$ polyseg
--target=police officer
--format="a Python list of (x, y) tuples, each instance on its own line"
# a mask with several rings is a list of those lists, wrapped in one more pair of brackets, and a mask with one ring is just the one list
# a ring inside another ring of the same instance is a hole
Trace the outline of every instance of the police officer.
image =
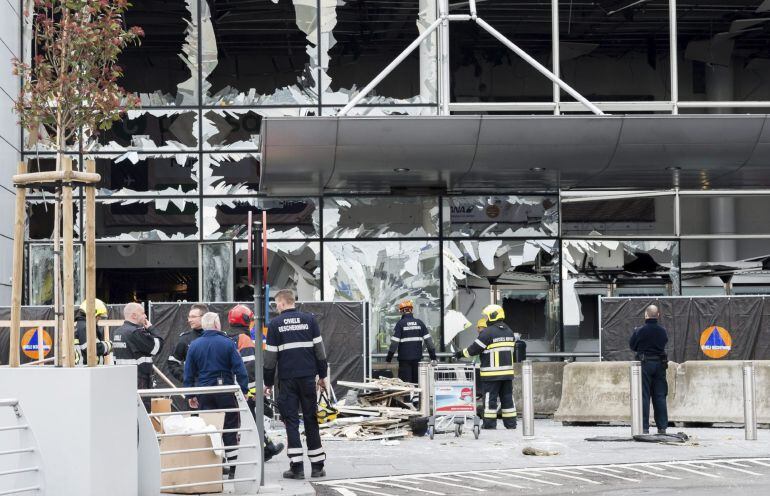
[(299, 431), (299, 419), (298, 412), (301, 407), (307, 443), (307, 453), (311, 466), (311, 477), (325, 477), (324, 464), (326, 457), (322, 447), (317, 419), (316, 375), (318, 375), (317, 388), (328, 389), (326, 355), (318, 324), (312, 315), (298, 311), (295, 307), (295, 299), (292, 291), (283, 289), (274, 296), (279, 315), (271, 320), (268, 327), (264, 369), (265, 395), (271, 395), (276, 369), (279, 377), (278, 408), (286, 426), (290, 469), (282, 474), (285, 479), (304, 479), (303, 452)]
[[(248, 387), (247, 402), (252, 415), (256, 418), (255, 404), (256, 372), (254, 365), (255, 355), (255, 344), (251, 336), (251, 329), (254, 318), (254, 312), (245, 305), (240, 304), (235, 306), (228, 311), (228, 321), (229, 327), (227, 335), (235, 344), (246, 368), (248, 379)], [(284, 446), (282, 443), (274, 443), (265, 433), (264, 442), (264, 462), (268, 461), (283, 450)], [(266, 412), (273, 409), (266, 403)], [(273, 413), (265, 413), (270, 417)]]
[(181, 383), (184, 378), (184, 372), (185, 362), (188, 350), (191, 343), (202, 335), (203, 331), (201, 323), (201, 317), (209, 311), (207, 305), (200, 303), (191, 305), (187, 319), (190, 330), (181, 333), (173, 351), (168, 358), (167, 365), (171, 375)]
[[(138, 389), (152, 389), (154, 375), (153, 368), (153, 357), (159, 353), (164, 340), (156, 334), (144, 311), (143, 305), (136, 303), (129, 303), (124, 308), (124, 323), (114, 331), (113, 342), (114, 365), (137, 365), (138, 381)], [(143, 402), (148, 412), (150, 411), (150, 398), (143, 398)]]
[[(78, 364), (87, 365), (87, 302), (83, 301), (75, 314), (75, 337), (76, 355), (79, 359)], [(97, 325), (96, 330), (97, 343), (96, 344), (96, 353), (100, 363), (103, 361), (102, 357), (109, 355), (112, 351), (112, 343), (104, 338), (103, 328)], [(97, 322), (108, 315), (107, 306), (100, 300), (95, 298), (95, 318)]]
[(484, 401), (483, 424), (483, 429), (495, 429), (497, 422), (498, 397), (500, 402), (504, 427), (508, 429), (515, 429), (517, 424), (516, 417), (516, 410), (513, 398), (514, 360), (514, 352), (516, 339), (513, 331), (504, 322), (505, 315), (502, 307), (498, 305), (489, 305), (481, 311), (486, 319), (486, 328), (482, 323), (478, 323), (477, 327), (480, 331), (478, 338), (467, 349), (455, 352), (455, 358), (467, 357), (481, 355), (480, 376)]
[[(234, 342), (221, 332), (220, 318), (216, 313), (208, 312), (201, 317), (201, 325), (204, 330), (200, 338), (195, 340), (188, 349), (185, 364), (184, 387), (202, 387), (234, 384), (234, 376), (245, 396), (248, 390), (248, 374)], [(231, 393), (202, 394), (201, 396), (188, 399), (189, 408), (202, 410), (225, 409), (238, 409), (237, 398)], [(236, 462), (238, 456), (237, 439), (237, 432), (225, 432), (222, 437), (225, 450), (225, 465)], [(240, 428), (240, 418), (237, 411), (225, 412), (223, 430), (234, 430)], [(229, 477), (234, 478), (236, 466), (230, 464)]]
[(649, 433), (649, 414), (651, 398), (654, 411), (654, 416), (658, 434), (665, 434), (668, 426), (667, 405), (666, 400), (668, 389), (666, 377), (666, 370), (669, 363), (665, 349), (668, 341), (667, 330), (658, 324), (659, 310), (657, 306), (651, 305), (645, 309), (645, 324), (634, 331), (629, 340), (630, 349), (636, 353), (636, 359), (640, 361), (642, 366), (642, 410), (643, 430), (645, 434)]
[(423, 322), (413, 316), (413, 301), (408, 299), (400, 302), (398, 308), (402, 316), (396, 325), (392, 336), (389, 350), (385, 361), (390, 363), (397, 351), (399, 364), (398, 376), (402, 381), (410, 383), (417, 383), (419, 365), (423, 352), (423, 346), (427, 348), (431, 361), (435, 363), (436, 359), (435, 347), (431, 335)]

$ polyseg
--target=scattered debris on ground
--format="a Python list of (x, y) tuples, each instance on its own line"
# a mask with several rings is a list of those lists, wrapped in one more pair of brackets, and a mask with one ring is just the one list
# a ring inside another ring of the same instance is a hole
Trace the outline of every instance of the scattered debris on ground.
[(361, 383), (344, 381), (338, 381), (338, 385), (350, 388), (346, 397), (334, 405), (339, 413), (335, 420), (320, 425), (322, 437), (329, 439), (367, 440), (381, 440), (412, 436), (410, 420), (422, 416), (408, 399), (419, 396), (420, 389), (413, 385), (394, 378), (381, 378)]
[(561, 454), (559, 451), (554, 451), (537, 448), (529, 447), (525, 447), (522, 451), (523, 455), (536, 456), (553, 456)]

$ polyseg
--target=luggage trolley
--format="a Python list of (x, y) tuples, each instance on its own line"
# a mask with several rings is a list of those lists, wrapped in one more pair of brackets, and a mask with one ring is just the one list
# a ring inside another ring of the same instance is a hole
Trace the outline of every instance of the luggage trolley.
[(436, 432), (449, 432), (453, 427), (456, 438), (460, 436), (465, 425), (472, 421), (473, 436), (478, 439), (480, 433), (481, 419), (477, 416), (476, 401), (475, 368), (473, 364), (459, 364), (438, 364), (431, 367), (429, 390), (430, 394), (431, 412), (428, 423), (428, 434), (432, 440)]

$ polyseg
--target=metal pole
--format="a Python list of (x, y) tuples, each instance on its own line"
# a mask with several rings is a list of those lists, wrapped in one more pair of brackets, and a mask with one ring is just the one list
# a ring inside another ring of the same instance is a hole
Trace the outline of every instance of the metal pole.
[(523, 438), (530, 439), (534, 438), (534, 417), (533, 388), (532, 365), (531, 360), (524, 360), (522, 363), (522, 384), (523, 406)]
[(418, 384), (420, 391), (420, 411), (422, 416), (426, 417), (430, 416), (430, 409), (429, 378), (432, 373), (432, 367), (429, 362), (419, 362)]
[[(551, 26), (552, 32), (552, 67), (554, 75), (558, 78), (560, 78), (560, 53), (559, 10), (559, 0), (552, 0), (552, 22)], [(553, 89), (554, 115), (560, 115), (560, 110), (559, 106), (560, 100), (560, 92), (561, 90), (557, 83), (553, 83)]]
[[(264, 408), (262, 334), (265, 319), (264, 310), (263, 275), (262, 264), (262, 222), (258, 220), (248, 227), (253, 230), (252, 237), (253, 246), (252, 253), (253, 257), (250, 262), (254, 265), (253, 275), (254, 277), (255, 353), (254, 365), (255, 369), (255, 415), (259, 440), (261, 448), (260, 458), (264, 452), (264, 438), (265, 434), (264, 423)], [(264, 486), (264, 463), (260, 463), (260, 485)]]
[(589, 101), (574, 89), (556, 76), (549, 70), (490, 25), (480, 18), (475, 18), (476, 23), (527, 62), (539, 72), (547, 77), (553, 82), (558, 85), (592, 112), (597, 115), (606, 115), (599, 108)]
[(632, 436), (640, 435), (643, 433), (642, 418), (642, 393), (641, 364), (638, 360), (630, 363), (630, 394), (631, 420)]
[(344, 116), (354, 107), (378, 84), (404, 60), (429, 36), (436, 30), (441, 23), (443, 19), (437, 19), (416, 39), (403, 51), (367, 85), (354, 97), (350, 101), (337, 115)]
[(675, 230), (674, 234), (677, 236), (681, 236), (681, 204), (680, 202), (681, 198), (679, 192), (679, 188), (675, 188), (674, 205), (674, 222)]
[(438, 26), (439, 38), (439, 47), (440, 51), (439, 58), (439, 77), (440, 115), (448, 116), (450, 113), (449, 107), (451, 90), (450, 85), (449, 48), (449, 37), (448, 0), (438, 0), (439, 18), (440, 26)]
[(677, 5), (676, 0), (669, 0), (669, 33), (670, 51), (669, 55), (670, 59), (670, 92), (672, 107), (672, 114), (678, 114), (678, 66), (677, 43)]
[(744, 361), (743, 366), (743, 381), (744, 403), (745, 440), (757, 440), (756, 408), (755, 395), (754, 362), (750, 361)]

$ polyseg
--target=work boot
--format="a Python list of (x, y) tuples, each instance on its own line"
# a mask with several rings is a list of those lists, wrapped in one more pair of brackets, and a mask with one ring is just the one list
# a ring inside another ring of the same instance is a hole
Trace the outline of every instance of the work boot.
[(642, 435), (643, 434), (649, 434), (649, 429), (643, 429)]
[(666, 433), (666, 428), (658, 428), (657, 431), (658, 435), (665, 435)]
[(283, 478), (290, 479), (300, 480), (304, 479), (304, 469), (302, 464), (290, 464), (290, 469), (284, 472), (283, 473)]
[(264, 461), (267, 462), (273, 457), (281, 452), (284, 448), (284, 444), (280, 442), (276, 444), (270, 439), (265, 445), (264, 450)]
[(326, 475), (323, 465), (312, 465), (311, 478), (316, 478), (325, 477)]
[(514, 418), (510, 418), (506, 419), (503, 420), (503, 423), (506, 429), (512, 430), (516, 429), (517, 425), (517, 420), (514, 416)]
[(497, 424), (496, 420), (489, 420), (485, 419), (482, 424), (482, 428), (486, 430), (492, 430), (496, 429)]

